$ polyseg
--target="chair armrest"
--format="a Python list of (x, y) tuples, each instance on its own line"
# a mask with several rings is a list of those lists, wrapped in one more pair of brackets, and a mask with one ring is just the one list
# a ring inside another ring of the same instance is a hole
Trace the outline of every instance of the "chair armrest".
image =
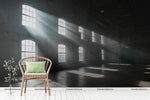
[(24, 75), (24, 70), (23, 70), (21, 65), (21, 61), (20, 59), (19, 64), (18, 62), (22, 75)]
[(50, 60), (49, 59), (50, 63), (50, 64), (47, 71), (47, 74), (48, 76), (52, 65), (52, 61)]

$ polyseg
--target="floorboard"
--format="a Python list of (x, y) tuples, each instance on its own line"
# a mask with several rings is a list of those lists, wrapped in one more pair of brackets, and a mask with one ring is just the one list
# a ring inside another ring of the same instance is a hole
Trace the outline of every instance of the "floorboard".
[(147, 90), (142, 89), (136, 90), (126, 89), (120, 90), (114, 89), (114, 90), (109, 89), (104, 90), (104, 89), (99, 90), (96, 88), (84, 88), (80, 89), (72, 88), (74, 89), (60, 88), (51, 88), (51, 96), (47, 96), (49, 95), (45, 93), (44, 89), (40, 88), (31, 88), (33, 87), (27, 88), (27, 93), (22, 96), (20, 96), (20, 89), (14, 87), (12, 90), (12, 95), (10, 96), (8, 88), (0, 88), (0, 100), (113, 100), (111, 99), (116, 100), (150, 100), (150, 89), (145, 89)]

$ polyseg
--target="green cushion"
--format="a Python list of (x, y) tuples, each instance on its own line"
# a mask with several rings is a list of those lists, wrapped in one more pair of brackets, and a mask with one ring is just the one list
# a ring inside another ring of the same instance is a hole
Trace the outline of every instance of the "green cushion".
[(45, 73), (45, 63), (47, 62), (43, 61), (40, 61), (42, 62), (26, 62), (26, 73)]

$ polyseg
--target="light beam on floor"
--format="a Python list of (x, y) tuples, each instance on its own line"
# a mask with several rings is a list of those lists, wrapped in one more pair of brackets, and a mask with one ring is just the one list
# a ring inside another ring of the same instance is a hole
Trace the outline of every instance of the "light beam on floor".
[(97, 70), (110, 71), (120, 71), (117, 69), (107, 68), (95, 67), (85, 67), (88, 69), (93, 69)]
[(91, 73), (87, 72), (83, 72), (75, 70), (70, 70), (72, 71), (66, 71), (69, 73), (80, 75), (89, 77), (94, 78), (103, 78), (105, 76), (101, 74)]

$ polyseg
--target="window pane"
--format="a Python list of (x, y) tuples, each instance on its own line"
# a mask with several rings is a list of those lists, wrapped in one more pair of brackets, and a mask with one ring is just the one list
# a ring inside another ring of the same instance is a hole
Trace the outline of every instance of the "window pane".
[(101, 35), (101, 44), (104, 44), (104, 37), (105, 36)]
[(66, 56), (65, 58), (66, 52), (65, 45), (59, 44), (58, 47), (58, 62), (65, 62), (66, 60)]
[(25, 40), (22, 40), (22, 45), (25, 45)]
[(32, 51), (35, 52), (35, 46), (32, 46)]
[(79, 25), (78, 30), (79, 32), (83, 33), (84, 31), (84, 29), (80, 26)]
[(22, 51), (25, 51), (25, 46), (22, 46)]
[(25, 9), (26, 7), (26, 5), (23, 5), (22, 8)]
[(81, 33), (81, 39), (84, 39), (84, 36), (83, 35), (85, 34)]
[(105, 50), (101, 49), (101, 59), (104, 60), (104, 51)]
[(35, 21), (36, 23), (35, 19), (36, 21), (35, 14), (35, 9), (27, 5), (22, 5), (22, 25), (30, 26), (34, 27), (32, 26), (35, 26)]
[(95, 33), (96, 32), (92, 32), (92, 42), (96, 42)]
[(65, 35), (65, 28), (60, 26), (58, 28), (58, 33), (64, 35)]
[(80, 32), (80, 38), (83, 39), (84, 39), (84, 30), (80, 25), (78, 28), (78, 32)]
[(58, 21), (58, 25), (64, 27), (65, 27), (65, 21), (63, 19), (59, 19)]
[(83, 47), (79, 47), (79, 52), (78, 50), (79, 54), (79, 61), (84, 61), (84, 51)]
[(58, 34), (66, 35), (65, 34), (66, 30), (65, 32), (66, 25), (65, 24), (65, 20), (61, 19), (58, 19)]
[(25, 58), (25, 53), (22, 53), (21, 56), (21, 58)]
[(36, 56), (35, 42), (31, 40), (22, 40), (22, 41), (21, 45), (22, 44), (21, 48), (22, 54), (21, 52), (21, 57), (24, 58), (25, 57)]

